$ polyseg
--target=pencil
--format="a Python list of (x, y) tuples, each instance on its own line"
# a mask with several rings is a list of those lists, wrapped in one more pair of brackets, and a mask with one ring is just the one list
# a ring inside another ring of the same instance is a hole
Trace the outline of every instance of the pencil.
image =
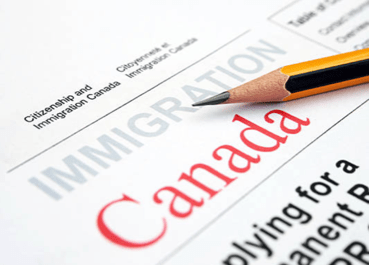
[(256, 102), (271, 102), (286, 101), (314, 95), (369, 82), (369, 48), (364, 49), (332, 56), (296, 64), (285, 66), (244, 84), (227, 91), (193, 104), (192, 106), (198, 106), (237, 103)]

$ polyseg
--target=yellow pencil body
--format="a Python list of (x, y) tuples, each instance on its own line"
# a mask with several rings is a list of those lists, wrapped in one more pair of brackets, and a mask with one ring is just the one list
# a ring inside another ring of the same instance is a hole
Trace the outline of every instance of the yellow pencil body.
[[(290, 77), (311, 72), (313, 72), (329, 68), (338, 67), (348, 65), (362, 61), (369, 60), (369, 48), (341, 54), (309, 61), (282, 67), (280, 71), (284, 74), (290, 76)], [(304, 97), (322, 93), (350, 86), (352, 86), (364, 83), (369, 82), (369, 75), (360, 77), (344, 81), (318, 87), (294, 93), (290, 95), (283, 99), (283, 101), (286, 101)]]
[(331, 91), (346, 87), (369, 82), (369, 48), (332, 56), (300, 63), (282, 67), (258, 78), (208, 99), (193, 104), (193, 106), (198, 106), (236, 103), (259, 102), (266, 102), (287, 101), (300, 98)]

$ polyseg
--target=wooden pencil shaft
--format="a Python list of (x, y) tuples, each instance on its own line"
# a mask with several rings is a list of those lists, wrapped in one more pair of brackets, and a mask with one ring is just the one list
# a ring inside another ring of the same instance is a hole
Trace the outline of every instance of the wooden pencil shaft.
[(229, 89), (230, 96), (228, 100), (222, 103), (226, 104), (232, 103), (251, 102), (274, 102), (281, 101), (292, 93), (286, 90), (285, 85), (289, 78), (289, 76), (281, 73), (281, 67), (269, 73), (251, 81), (230, 90)]

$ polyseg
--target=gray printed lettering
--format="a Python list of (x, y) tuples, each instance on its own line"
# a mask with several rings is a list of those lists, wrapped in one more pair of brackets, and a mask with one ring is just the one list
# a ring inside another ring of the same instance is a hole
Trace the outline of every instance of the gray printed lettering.
[(149, 125), (149, 127), (154, 127), (158, 128), (154, 131), (147, 131), (142, 128), (141, 127), (140, 129), (138, 124), (140, 120), (148, 118), (152, 115), (151, 114), (145, 113), (140, 113), (130, 118), (128, 122), (128, 126), (132, 132), (133, 132), (139, 135), (147, 137), (155, 137), (161, 134), (166, 131), (169, 126), (169, 124), (163, 120), (159, 118), (156, 118), (153, 120), (143, 125)]
[[(252, 56), (244, 54), (233, 55), (228, 61), (228, 64), (235, 70), (239, 72), (249, 74), (253, 74), (257, 73), (263, 69), (263, 63), (258, 59)], [(246, 65), (242, 67), (238, 64), (236, 64), (236, 61), (240, 61), (240, 60), (244, 61)], [(250, 62), (255, 65), (254, 68), (250, 68), (250, 69), (244, 67), (248, 66), (248, 62)]]
[(207, 80), (224, 89), (227, 90), (231, 89), (231, 87), (221, 82), (213, 77), (211, 76), (216, 72), (211, 70), (212, 71), (209, 71), (199, 77), (195, 79), (198, 82), (200, 82), (204, 80)]
[(48, 186), (36, 178), (34, 177), (33, 177), (29, 179), (29, 181), (30, 183), (35, 186), (41, 190), (46, 194), (55, 200), (58, 200), (62, 198), (62, 196), (58, 193), (56, 192)]
[(49, 167), (42, 172), (45, 176), (51, 179), (61, 187), (68, 191), (75, 189), (59, 177), (60, 176), (77, 183), (82, 184), (86, 182), (86, 179), (82, 173), (78, 168), (82, 169), (91, 175), (94, 176), (99, 173), (93, 169), (82, 162), (73, 156), (69, 155), (62, 160), (71, 172), (72, 173), (67, 173), (53, 167)]
[(192, 101), (196, 102), (217, 94), (219, 93), (212, 91), (200, 88), (187, 85), (182, 87), (182, 90), (190, 97)]
[(142, 143), (131, 136), (125, 133), (119, 129), (117, 128), (113, 128), (111, 131), (120, 137), (128, 141), (137, 147), (142, 147), (143, 145)]
[[(178, 122), (182, 120), (182, 119), (177, 116), (172, 113), (178, 111), (191, 112), (195, 112), (199, 109), (188, 107), (181, 107), (181, 101), (176, 98), (172, 97), (167, 97), (157, 102), (151, 106), (153, 109), (173, 120)], [(165, 105), (170, 102), (171, 103), (169, 108), (163, 108), (163, 105)]]
[(100, 143), (104, 150), (104, 151), (98, 150), (100, 149), (93, 148), (89, 146), (85, 146), (79, 149), (79, 152), (104, 168), (108, 168), (110, 165), (102, 160), (100, 157), (104, 157), (110, 159), (114, 161), (118, 161), (122, 158), (121, 157), (118, 152), (117, 153), (113, 147), (114, 146), (115, 147), (124, 153), (129, 154), (132, 152), (131, 150), (126, 147), (122, 144), (116, 141), (110, 137), (106, 135), (101, 135), (103, 136), (98, 137), (97, 141)]
[(255, 47), (251, 46), (247, 48), (250, 51), (258, 55), (259, 56), (264, 58), (270, 61), (276, 61), (271, 57), (264, 54), (266, 53), (285, 54), (286, 54), (286, 51), (283, 50), (263, 40), (259, 40), (259, 42), (267, 46), (272, 49), (267, 49), (259, 47)]

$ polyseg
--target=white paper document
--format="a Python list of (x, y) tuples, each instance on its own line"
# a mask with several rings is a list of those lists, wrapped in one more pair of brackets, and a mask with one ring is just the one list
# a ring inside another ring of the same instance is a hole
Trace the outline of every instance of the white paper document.
[(0, 106), (1, 110), (0, 195), (0, 264), (94, 264), (165, 265), (206, 264), (245, 265), (263, 264), (294, 265), (326, 264), (331, 265), (369, 265), (369, 140), (369, 84), (362, 85), (284, 103), (240, 104), (193, 108), (191, 104), (251, 80), (285, 65), (369, 47), (369, 0), (321, 0), (273, 1), (269, 0), (227, 1), (80, 1), (48, 2), (38, 1), (3, 1), (0, 10)]

